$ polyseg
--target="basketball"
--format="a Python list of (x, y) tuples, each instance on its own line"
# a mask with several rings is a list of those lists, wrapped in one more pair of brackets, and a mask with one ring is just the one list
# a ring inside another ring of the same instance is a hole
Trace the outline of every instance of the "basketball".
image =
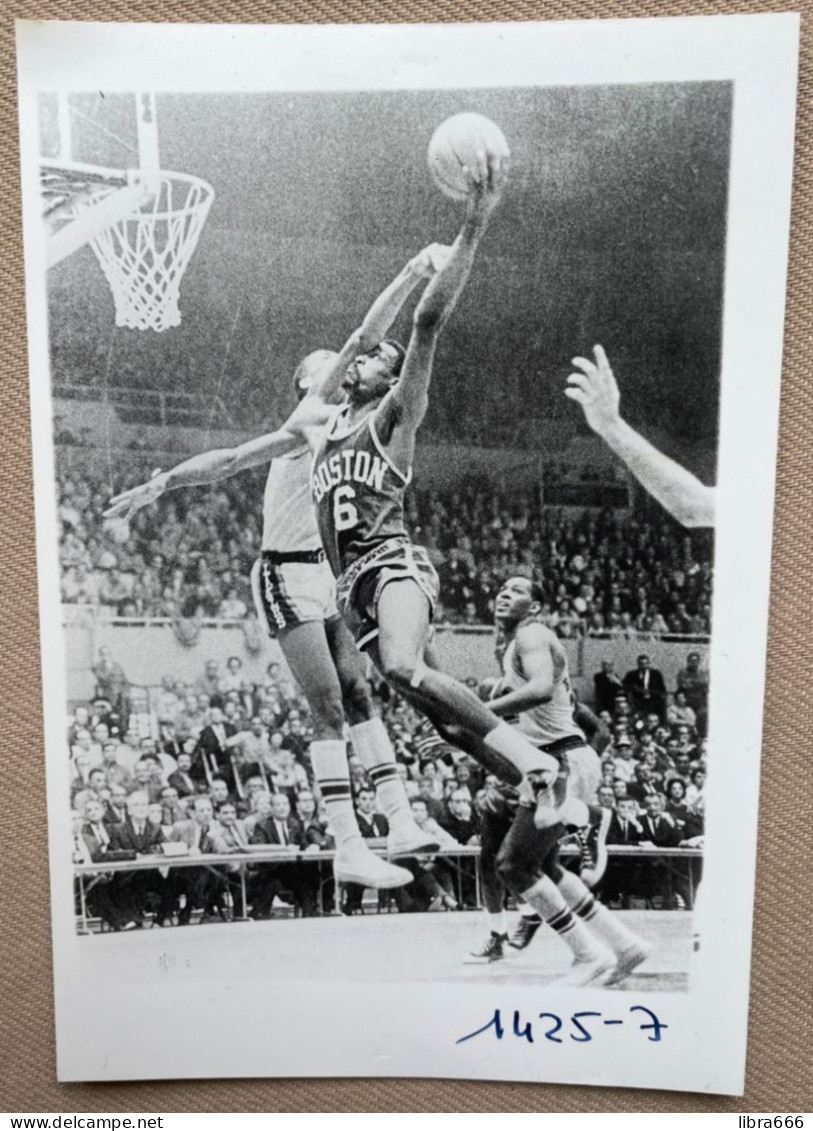
[(468, 187), (464, 171), (466, 165), (475, 165), (477, 153), (484, 150), (488, 153), (507, 159), (510, 153), (505, 137), (499, 127), (485, 116), (475, 113), (462, 113), (447, 119), (437, 128), (430, 141), (428, 152), (428, 165), (434, 181), (444, 194), (456, 200), (466, 199)]

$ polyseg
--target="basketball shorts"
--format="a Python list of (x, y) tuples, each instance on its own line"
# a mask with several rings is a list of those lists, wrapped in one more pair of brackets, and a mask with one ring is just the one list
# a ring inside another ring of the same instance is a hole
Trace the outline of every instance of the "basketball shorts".
[(549, 806), (565, 824), (581, 827), (589, 822), (588, 806), (595, 803), (597, 791), (601, 780), (601, 767), (599, 757), (584, 741), (574, 738), (564, 739), (539, 748), (559, 760), (560, 770), (558, 779), (549, 789)]
[(299, 553), (284, 553), (264, 552), (255, 563), (251, 573), (251, 582), (257, 616), (271, 637), (298, 624), (314, 621), (323, 622), (338, 615), (335, 581), (322, 550)]
[(381, 593), (388, 583), (409, 578), (415, 581), (427, 598), (432, 618), (439, 593), (439, 581), (438, 576), (425, 550), (402, 538), (393, 538), (382, 542), (353, 563), (339, 578), (337, 588), (338, 606), (355, 639), (358, 648), (363, 649), (377, 637), (379, 632), (377, 610)]

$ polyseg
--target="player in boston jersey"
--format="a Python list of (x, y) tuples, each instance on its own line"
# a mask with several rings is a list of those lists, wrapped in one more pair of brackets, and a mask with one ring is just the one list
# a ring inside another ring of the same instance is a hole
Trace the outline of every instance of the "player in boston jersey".
[[(311, 707), (315, 727), (310, 756), (337, 843), (334, 869), (337, 879), (384, 889), (412, 882), (411, 872), (375, 857), (361, 838), (352, 804), (344, 734), (346, 716), (353, 745), (377, 789), (379, 803), (390, 824), (389, 855), (395, 857), (438, 848), (414, 823), (386, 729), (374, 710), (362, 660), (336, 606), (335, 583), (319, 539), (309, 488), (310, 454), (301, 436), (283, 428), (233, 449), (205, 452), (113, 499), (108, 515), (127, 515), (158, 498), (165, 490), (217, 481), (272, 460), (264, 493), (262, 553), (251, 574), (257, 613), (270, 635), (276, 638)], [(297, 395), (311, 413), (325, 413), (327, 404), (344, 396), (340, 387), (349, 363), (364, 349), (376, 349), (408, 295), (435, 271), (447, 250), (433, 244), (411, 260), (374, 303), (362, 324), (338, 353), (324, 349), (308, 355), (293, 375)]]
[[(502, 677), (493, 690), (489, 705), (496, 716), (516, 719), (515, 727), (542, 750), (556, 758), (560, 770), (550, 796), (549, 820), (540, 829), (534, 819), (536, 801), (528, 790), (503, 787), (484, 814), (481, 860), (482, 889), (491, 931), (485, 944), (468, 961), (492, 962), (506, 956), (506, 945), (524, 950), (541, 924), (546, 921), (571, 950), (575, 961), (565, 980), (570, 985), (604, 984), (622, 980), (647, 958), (651, 948), (594, 898), (581, 878), (560, 866), (557, 847), (566, 825), (584, 826), (601, 778), (599, 759), (575, 721), (566, 654), (556, 635), (538, 620), (544, 597), (539, 587), (526, 577), (516, 576), (507, 580), (496, 597), (495, 619), (500, 632)], [(524, 902), (526, 911), (509, 943), (504, 907), (506, 888)]]
[[(312, 491), (322, 543), (337, 581), (339, 606), (360, 647), (367, 649), (387, 681), (439, 725), (456, 726), (474, 734), (493, 758), (499, 759), (515, 782), (530, 772), (543, 784), (553, 779), (558, 768), (556, 761), (495, 716), (468, 688), (426, 664), (425, 653), (438, 587), (437, 575), (424, 550), (411, 544), (404, 522), (403, 498), (411, 477), (416, 435), (427, 409), (429, 383), (438, 339), (468, 279), (476, 253), (501, 192), (504, 176), (500, 159), (484, 152), (470, 176), (464, 224), (447, 260), (429, 284), (416, 309), (408, 350), (391, 341), (382, 341), (377, 349), (359, 355), (346, 373), (347, 405), (333, 412), (316, 443), (312, 475)], [(313, 436), (315, 423), (304, 414), (301, 426)]]

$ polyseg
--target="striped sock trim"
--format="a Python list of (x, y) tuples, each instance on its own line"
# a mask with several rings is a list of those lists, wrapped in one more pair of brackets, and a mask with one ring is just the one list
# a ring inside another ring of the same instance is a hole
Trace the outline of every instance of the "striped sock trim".
[(589, 921), (595, 917), (597, 910), (596, 902), (593, 896), (588, 893), (573, 907), (574, 913), (580, 917)]
[(350, 800), (351, 794), (349, 780), (329, 780), (320, 782), (320, 789), (325, 802), (340, 800)]
[(575, 925), (575, 921), (569, 908), (565, 908), (560, 912), (555, 914), (547, 920), (549, 926), (559, 934), (565, 934), (572, 930)]
[(384, 763), (371, 768), (367, 771), (371, 782), (377, 787), (392, 781), (400, 780), (395, 763)]

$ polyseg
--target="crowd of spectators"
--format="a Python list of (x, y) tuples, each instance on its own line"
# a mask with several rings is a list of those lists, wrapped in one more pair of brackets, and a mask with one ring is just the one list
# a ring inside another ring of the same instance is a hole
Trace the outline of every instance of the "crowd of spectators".
[[(128, 678), (105, 648), (94, 666), (96, 697), (73, 708), (67, 731), (75, 862), (103, 863), (152, 853), (193, 855), (246, 853), (250, 846), (292, 846), (311, 856), (335, 845), (309, 757), (311, 722), (307, 703), (277, 663), (270, 664), (262, 684), (245, 681), (240, 658), (207, 662), (196, 683), (183, 685), (167, 674), (152, 691), (149, 719), (134, 715)], [(594, 678), (599, 725), (592, 740), (601, 751), (602, 782), (594, 802), (611, 811), (608, 842), (668, 847), (702, 844), (706, 747), (707, 680), (698, 654), (690, 655), (671, 696), (643, 653), (636, 668), (621, 679), (607, 660)], [(361, 911), (363, 891), (350, 885), (335, 894), (330, 873), (300, 860), (252, 864), (244, 892), (237, 864), (216, 870), (187, 866), (159, 870), (121, 871), (97, 881), (88, 893), (88, 909), (115, 930), (138, 927), (146, 921), (182, 925), (225, 916), (266, 918), (292, 907), (305, 916), (329, 909), (336, 899), (345, 915)], [(497, 778), (441, 740), (432, 727), (398, 696), (381, 686), (375, 691), (416, 821), (446, 848), (478, 845), (481, 815), (499, 786)], [(414, 881), (386, 896), (400, 912), (453, 909), (476, 906), (475, 875), (442, 856), (406, 861)], [(602, 890), (608, 902), (644, 898), (652, 904), (691, 907), (691, 886), (657, 862), (613, 861)], [(362, 835), (384, 841), (388, 828), (363, 765), (349, 749), (351, 788)]]
[[(414, 490), (407, 496), (407, 519), (414, 539), (427, 548), (441, 576), (440, 623), (492, 624), (495, 594), (503, 578), (518, 570), (533, 572), (543, 585), (546, 599), (542, 618), (562, 637), (589, 636), (627, 638), (709, 634), (713, 550), (709, 531), (689, 533), (664, 516), (653, 518), (616, 510), (585, 510), (579, 518), (543, 505), (540, 490), (528, 486), (504, 493), (491, 486), (472, 482), (455, 491)], [(126, 522), (102, 517), (112, 493), (147, 477), (153, 469), (146, 463), (126, 477), (106, 481), (90, 472), (63, 472), (57, 480), (63, 601), (100, 606), (119, 618), (163, 617), (192, 621), (208, 618), (244, 619), (253, 615), (248, 577), (261, 542), (262, 472), (249, 473), (206, 489), (170, 493)]]

